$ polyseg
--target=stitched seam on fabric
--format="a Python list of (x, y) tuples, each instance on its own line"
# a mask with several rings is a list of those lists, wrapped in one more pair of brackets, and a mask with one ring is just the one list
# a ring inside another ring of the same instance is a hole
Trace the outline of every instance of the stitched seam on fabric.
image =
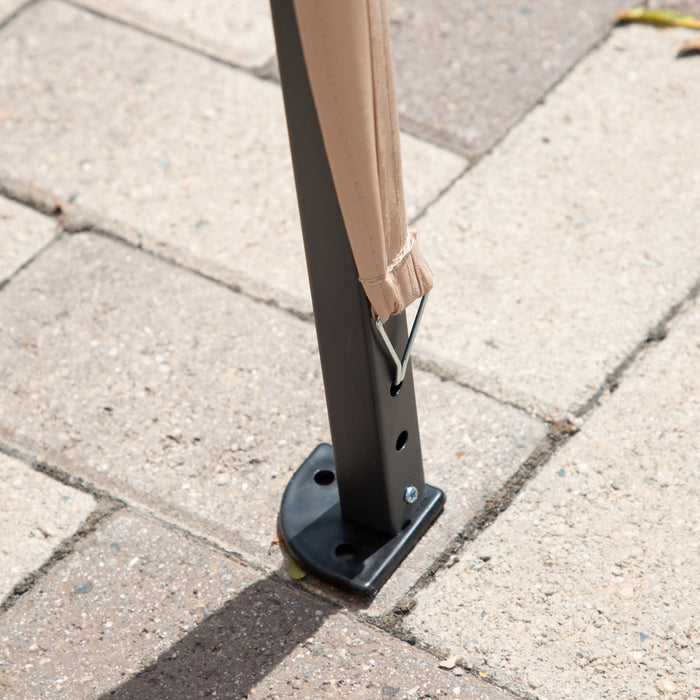
[[(359, 201), (367, 239), (375, 262), (375, 266), (379, 266), (377, 255), (370, 233), (370, 224), (367, 217), (366, 208), (359, 186), (360, 181), (351, 150), (346, 129), (342, 127), (343, 121), (342, 111), (338, 103), (338, 82), (332, 67), (330, 44), (328, 37), (327, 25), (322, 20), (324, 14), (320, 13), (321, 20), (319, 24), (324, 51), (326, 58), (325, 64), (327, 73), (334, 87), (332, 103), (334, 108), (335, 116), (340, 127), (345, 154), (353, 176), (355, 191)], [(317, 8), (324, 0), (320, 0), (316, 4)], [(388, 305), (385, 293), (384, 302)]]
[(418, 273), (416, 261), (414, 256), (411, 256), (412, 271), (411, 280), (412, 291), (414, 299), (421, 296), (421, 292), (420, 285), (418, 279)]
[[(384, 224), (384, 216), (381, 177), (379, 170), (379, 155), (378, 126), (377, 122), (378, 116), (375, 91), (376, 77), (375, 54), (373, 50), (373, 41), (374, 37), (372, 21), (372, 0), (367, 3), (367, 21), (369, 41), (370, 60), (371, 78), (372, 88), (371, 92), (372, 96), (373, 120), (375, 136), (375, 166), (377, 169), (377, 181), (379, 189), (380, 211), (382, 227)], [(375, 267), (381, 269), (383, 261), (378, 258), (377, 251), (371, 236), (368, 236), (372, 255), (375, 263)], [(382, 285), (381, 290), (385, 307), (393, 307), (387, 295), (386, 287)], [(383, 231), (384, 245), (388, 245), (386, 238), (387, 231)], [(382, 278), (386, 278), (386, 274)]]
[[(399, 221), (403, 223), (403, 232), (400, 236), (405, 239), (401, 246), (402, 250), (406, 244), (405, 236), (411, 237), (406, 227), (401, 152), (398, 119), (395, 115), (392, 102), (387, 94), (383, 93), (386, 97), (385, 101), (386, 115), (389, 126), (392, 164), (391, 164), (393, 199), (386, 203), (390, 210), (390, 221)], [(393, 61), (390, 37), (383, 42), (383, 65), (387, 84), (391, 84), (392, 96), (395, 92)], [(387, 3), (380, 3), (379, 8), (383, 26), (389, 26)], [(391, 241), (387, 240), (387, 252), (391, 249)], [(389, 229), (388, 235), (390, 240), (394, 231)]]

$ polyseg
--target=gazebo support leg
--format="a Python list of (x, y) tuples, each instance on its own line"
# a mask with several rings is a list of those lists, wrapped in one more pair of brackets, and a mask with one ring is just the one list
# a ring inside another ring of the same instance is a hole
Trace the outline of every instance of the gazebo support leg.
[[(306, 570), (338, 586), (358, 592), (373, 593), (379, 589), (442, 511), (445, 497), (441, 490), (425, 484), (411, 366), (399, 388), (392, 385), (391, 365), (376, 338), (368, 302), (360, 284), (332, 178), (312, 96), (291, 0), (271, 0), (280, 70), (329, 419), (332, 445), (319, 445), (290, 480), (281, 504), (280, 529), (289, 551)], [(408, 338), (405, 314), (391, 317), (384, 329), (400, 353)]]

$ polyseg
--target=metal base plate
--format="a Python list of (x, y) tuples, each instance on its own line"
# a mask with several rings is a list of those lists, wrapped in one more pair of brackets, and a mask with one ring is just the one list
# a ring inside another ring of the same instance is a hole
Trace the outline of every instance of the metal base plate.
[(441, 490), (427, 484), (424, 496), (414, 516), (397, 535), (392, 537), (343, 519), (341, 515), (332, 448), (327, 444), (320, 444), (292, 477), (283, 496), (279, 521), (281, 534), (292, 557), (307, 571), (333, 584), (356, 593), (373, 594), (378, 591), (443, 510), (445, 498)]

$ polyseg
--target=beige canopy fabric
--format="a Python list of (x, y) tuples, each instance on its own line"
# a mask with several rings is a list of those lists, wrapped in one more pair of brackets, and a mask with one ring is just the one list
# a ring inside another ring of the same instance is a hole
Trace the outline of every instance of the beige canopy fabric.
[(384, 322), (390, 315), (399, 313), (433, 288), (432, 274), (418, 247), (415, 234), (407, 232), (397, 112), (389, 32), (389, 23), (385, 0), (294, 0), (295, 12), (315, 104), (343, 217), (361, 282), (375, 314)]

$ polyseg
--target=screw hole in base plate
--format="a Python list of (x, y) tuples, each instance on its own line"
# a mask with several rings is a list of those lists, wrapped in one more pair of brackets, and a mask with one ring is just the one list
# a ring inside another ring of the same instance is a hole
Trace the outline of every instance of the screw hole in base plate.
[(353, 559), (357, 556), (358, 552), (357, 548), (353, 544), (343, 543), (336, 547), (335, 552), (336, 557), (341, 560), (348, 561)]
[(329, 470), (320, 470), (314, 473), (314, 481), (318, 484), (322, 486), (326, 486), (332, 484), (335, 479), (335, 475), (333, 471)]

